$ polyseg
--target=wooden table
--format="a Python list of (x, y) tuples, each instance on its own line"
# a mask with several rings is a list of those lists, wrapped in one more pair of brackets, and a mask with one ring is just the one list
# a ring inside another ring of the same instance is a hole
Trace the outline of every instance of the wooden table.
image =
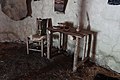
[[(47, 55), (49, 55), (48, 59), (49, 57), (50, 59), (51, 48), (53, 43), (52, 38), (53, 40), (53, 33), (56, 32), (60, 32), (58, 33), (63, 34), (63, 39), (61, 39), (61, 37), (60, 38), (60, 48), (64, 49), (65, 51), (67, 48), (67, 37), (68, 35), (75, 36), (77, 38), (82, 39), (80, 38), (85, 38), (86, 40), (84, 41), (85, 49), (87, 44), (88, 44), (87, 49), (87, 51), (84, 51), (84, 56), (82, 60), (83, 61), (78, 62), (78, 59), (80, 51), (80, 46), (77, 46), (77, 44), (81, 44), (76, 42), (76, 45), (74, 53), (73, 66), (73, 71), (75, 72), (77, 69), (81, 64), (82, 63), (86, 61), (86, 60), (90, 58), (90, 50), (92, 53), (92, 60), (95, 61), (95, 55), (96, 41), (96, 32), (90, 31), (84, 29), (80, 31), (76, 31), (76, 29), (74, 28), (69, 28), (69, 30), (61, 29), (60, 26), (54, 26), (52, 27), (48, 27), (48, 32), (47, 37), (48, 35), (47, 41), (47, 45), (48, 43), (47, 48)], [(64, 42), (61, 44), (61, 40)], [(92, 43), (92, 48), (91, 46)]]

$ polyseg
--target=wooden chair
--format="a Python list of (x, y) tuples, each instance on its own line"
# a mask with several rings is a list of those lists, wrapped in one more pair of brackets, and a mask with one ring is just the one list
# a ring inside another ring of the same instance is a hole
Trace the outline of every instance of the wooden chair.
[(46, 56), (47, 56), (47, 52), (46, 54), (44, 49), (48, 49), (44, 47), (46, 46), (47, 48), (47, 28), (49, 25), (49, 21), (50, 23), (51, 19), (46, 19), (36, 18), (37, 28), (36, 34), (31, 35), (27, 37), (27, 43), (26, 41), (27, 47), (27, 54), (31, 53), (29, 52), (31, 51), (40, 52), (41, 53), (41, 57)]

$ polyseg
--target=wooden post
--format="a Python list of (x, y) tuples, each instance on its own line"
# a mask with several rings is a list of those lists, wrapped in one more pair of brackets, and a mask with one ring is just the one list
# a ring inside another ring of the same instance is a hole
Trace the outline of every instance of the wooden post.
[(88, 42), (88, 46), (87, 57), (91, 57), (90, 56), (91, 44), (92, 34), (89, 34)]
[[(46, 30), (47, 34), (47, 58), (50, 59), (51, 50), (53, 42), (52, 40), (52, 36), (53, 32), (48, 30), (49, 29)], [(47, 20), (47, 27), (46, 28), (52, 27), (52, 20), (53, 19), (49, 18)]]
[(92, 57), (94, 63), (95, 61), (96, 49), (97, 37), (97, 33), (94, 33), (93, 36), (93, 42), (92, 53)]
[(78, 37), (76, 37), (76, 42), (75, 47), (76, 45), (74, 55), (73, 67), (73, 71), (74, 73), (77, 69), (78, 57), (78, 56), (80, 52), (80, 38)]
[[(76, 46), (74, 56), (73, 68), (73, 72), (75, 72), (77, 69), (76, 64), (77, 66), (77, 59), (80, 52), (80, 38), (78, 37), (76, 37)], [(83, 25), (84, 23), (83, 22), (85, 9), (85, 1), (87, 0), (82, 0), (81, 3), (81, 7), (80, 20), (79, 26), (77, 31), (81, 31), (83, 29)]]
[[(92, 36), (94, 34), (87, 34), (89, 35), (88, 40), (88, 46), (87, 57), (90, 57), (91, 48)], [(91, 29), (89, 16), (87, 11), (86, 16), (87, 14), (87, 19), (88, 23), (87, 30), (90, 31)]]

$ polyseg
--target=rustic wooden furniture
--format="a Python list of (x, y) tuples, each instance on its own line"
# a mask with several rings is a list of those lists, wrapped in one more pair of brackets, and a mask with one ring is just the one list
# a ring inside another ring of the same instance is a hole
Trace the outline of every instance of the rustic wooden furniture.
[(45, 56), (46, 54), (47, 59), (48, 58), (47, 53), (45, 54), (44, 51), (45, 53), (44, 48), (45, 44), (46, 46), (47, 47), (46, 43), (47, 45), (46, 41), (47, 37), (47, 28), (49, 25), (49, 21), (52, 19), (45, 19), (37, 18), (36, 21), (37, 25), (37, 29), (36, 34), (31, 35), (27, 37), (27, 54), (29, 54), (29, 51), (36, 51), (41, 53), (41, 57)]
[[(96, 37), (96, 33), (92, 31), (89, 31), (85, 29), (83, 29), (80, 31), (76, 31), (76, 29), (72, 27), (68, 28), (70, 29), (66, 31), (67, 30), (65, 30), (60, 26), (55, 26), (51, 27), (48, 27), (48, 29), (50, 32), (48, 35), (49, 39), (47, 43), (49, 44), (47, 48), (48, 48), (49, 52), (47, 53), (50, 54), (51, 53), (52, 41), (53, 33), (56, 32), (60, 32), (58, 33), (63, 34), (63, 38), (60, 39), (60, 48), (64, 49), (65, 51), (67, 48), (67, 35), (75, 36), (75, 37), (80, 39), (83, 38), (88, 40), (84, 40), (84, 55), (82, 57), (82, 61), (78, 62), (79, 53), (80, 47), (76, 46), (81, 43), (77, 43), (77, 42), (76, 40), (76, 45), (74, 53), (73, 66), (73, 71), (75, 72), (77, 69), (81, 64), (82, 63), (89, 59), (91, 57), (90, 54), (91, 51), (92, 55), (92, 59), (94, 62), (95, 58), (95, 51), (96, 39), (95, 41)], [(90, 38), (91, 36), (93, 40), (89, 40)], [(61, 45), (61, 41), (62, 39), (63, 43)], [(91, 41), (92, 43), (92, 48), (91, 45)], [(86, 46), (87, 45), (89, 46)]]

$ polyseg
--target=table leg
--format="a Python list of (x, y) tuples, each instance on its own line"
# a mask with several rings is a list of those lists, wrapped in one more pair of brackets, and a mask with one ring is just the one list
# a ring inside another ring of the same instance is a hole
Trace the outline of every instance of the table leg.
[(78, 58), (80, 51), (80, 38), (77, 37), (76, 39), (76, 43), (75, 46), (76, 44), (74, 55), (73, 67), (73, 71), (74, 73), (77, 69)]
[(92, 34), (89, 34), (88, 42), (88, 46), (87, 57), (91, 57), (90, 56), (91, 44), (92, 38)]
[(84, 41), (83, 44), (84, 42), (83, 47), (83, 51), (82, 60), (84, 60), (86, 56), (86, 52), (87, 42), (87, 35), (83, 37)]
[(59, 48), (61, 49), (62, 48), (61, 45), (62, 40), (61, 42), (62, 34), (60, 31), (60, 36), (59, 41), (60, 39), (60, 44)]

